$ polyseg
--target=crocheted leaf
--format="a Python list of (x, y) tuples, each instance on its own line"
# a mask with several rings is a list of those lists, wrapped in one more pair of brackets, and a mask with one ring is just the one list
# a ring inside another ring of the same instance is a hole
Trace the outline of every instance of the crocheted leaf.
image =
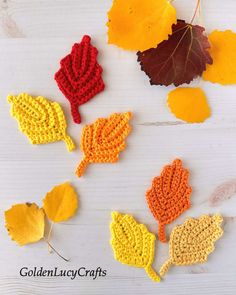
[(198, 263), (203, 263), (207, 261), (208, 255), (214, 251), (214, 243), (222, 236), (223, 232), (221, 225), (223, 219), (221, 215), (217, 215), (212, 216), (204, 215), (197, 219), (189, 218), (181, 225), (177, 226), (173, 229), (170, 237), (169, 250), (169, 258), (163, 265), (160, 270), (160, 275), (164, 276), (172, 264), (179, 265), (188, 265)]
[(102, 91), (103, 91), (105, 86), (102, 77), (102, 67), (98, 64), (97, 60), (98, 50), (90, 44), (91, 39), (89, 36), (85, 35), (80, 43), (74, 44), (72, 48), (71, 53), (62, 59), (60, 63), (61, 67), (54, 77), (61, 91), (69, 101), (71, 105), (71, 112), (73, 119), (75, 123), (81, 123), (81, 118), (78, 110), (79, 106), (85, 103), (91, 99), (97, 94)]
[(11, 238), (15, 241), (21, 246), (29, 243), (33, 243), (38, 241), (43, 238), (44, 234), (44, 229), (45, 225), (44, 218), (44, 211), (38, 207), (35, 203), (30, 204), (29, 202), (25, 204), (19, 204), (12, 206), (9, 210), (5, 211), (5, 217), (6, 227)]
[(113, 249), (115, 259), (124, 264), (136, 267), (144, 268), (151, 279), (157, 282), (161, 280), (152, 268), (153, 258), (154, 260), (155, 244), (155, 235), (148, 231), (145, 225), (137, 223), (135, 219), (130, 215), (127, 214), (123, 215), (117, 212), (112, 212), (112, 222), (110, 226), (111, 233), (112, 237), (111, 241), (111, 245)]
[(146, 196), (146, 200), (148, 204), (149, 208), (152, 213), (154, 217), (159, 223), (158, 233), (158, 237), (161, 242), (167, 242), (165, 231), (165, 225), (172, 222), (185, 211), (190, 207), (190, 197), (192, 190), (188, 182), (189, 173), (188, 170), (182, 167), (182, 161), (176, 158), (171, 165), (165, 166), (160, 176), (156, 177), (153, 179), (151, 188), (147, 191)]
[(77, 195), (74, 189), (71, 185), (71, 184), (67, 182), (65, 183), (64, 183), (54, 187), (50, 192), (48, 192), (43, 200), (43, 208), (48, 218), (54, 222), (58, 222), (65, 221), (74, 215), (76, 210), (78, 206), (78, 200)]
[(127, 1), (119, 0), (113, 0), (113, 4), (108, 14), (108, 43), (116, 45), (125, 49), (143, 51), (155, 46), (168, 38), (168, 36), (172, 31), (171, 25), (176, 22), (176, 9), (166, 0), (125, 0)]
[(12, 104), (11, 111), (12, 116), (15, 117), (18, 122), (19, 130), (23, 132), (29, 139), (32, 144), (41, 144), (63, 140), (66, 144), (68, 151), (71, 151), (76, 148), (72, 140), (66, 133), (67, 124), (62, 110), (60, 105), (56, 102), (52, 102), (41, 96), (39, 96), (34, 98), (26, 93), (22, 93), (17, 96), (8, 95), (8, 101)]
[(178, 118), (187, 122), (192, 123), (199, 123), (203, 122), (211, 115), (211, 111), (206, 98), (205, 94), (201, 88), (178, 88), (169, 92), (168, 97), (167, 103), (172, 113)]
[(236, 57), (235, 53), (236, 51), (236, 33), (229, 30), (223, 31), (219, 31), (215, 30), (208, 36), (211, 44), (210, 53), (214, 61), (213, 65), (208, 65), (205, 72), (203, 74), (203, 79), (214, 83), (218, 83), (223, 85), (232, 84), (236, 84)]
[(147, 50), (143, 52), (137, 52), (138, 60), (141, 65), (141, 69), (149, 76), (151, 84), (162, 85), (167, 86), (171, 84), (178, 86), (184, 83), (190, 83), (195, 78), (202, 75), (203, 72), (206, 68), (206, 64), (212, 64), (212, 59), (207, 49), (211, 47), (207, 38), (203, 33), (205, 29), (202, 27), (186, 23), (182, 20), (178, 20), (178, 22), (172, 26), (173, 33), (170, 35), (168, 40), (161, 43), (155, 48)]
[(78, 177), (82, 176), (86, 167), (90, 163), (114, 163), (118, 161), (120, 152), (125, 149), (125, 140), (131, 130), (129, 123), (131, 116), (131, 112), (121, 114), (115, 113), (107, 118), (101, 118), (97, 119), (94, 123), (90, 125), (86, 125), (83, 129), (80, 143), (81, 149), (84, 154), (84, 158), (81, 162), (77, 168), (76, 173)]

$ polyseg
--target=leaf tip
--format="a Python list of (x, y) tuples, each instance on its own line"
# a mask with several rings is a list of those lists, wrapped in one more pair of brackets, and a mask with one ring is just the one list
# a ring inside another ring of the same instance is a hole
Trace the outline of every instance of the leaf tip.
[(9, 103), (13, 103), (15, 98), (15, 96), (13, 95), (9, 95), (7, 96), (7, 100)]
[(111, 213), (112, 221), (116, 222), (119, 217), (121, 217), (121, 214), (119, 212), (115, 211), (114, 211)]

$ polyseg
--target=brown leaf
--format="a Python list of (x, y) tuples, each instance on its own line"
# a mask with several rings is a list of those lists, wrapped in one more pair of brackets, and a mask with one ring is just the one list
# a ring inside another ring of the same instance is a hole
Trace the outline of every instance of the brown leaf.
[(229, 199), (235, 194), (236, 194), (236, 179), (233, 179), (222, 184), (217, 187), (212, 194), (209, 199), (209, 203), (211, 207), (219, 206), (221, 202), (222, 202)]
[(201, 76), (206, 69), (206, 64), (212, 64), (213, 61), (207, 49), (209, 49), (210, 45), (207, 38), (203, 33), (205, 29), (203, 27), (186, 23), (182, 20), (178, 20), (178, 22), (172, 26), (173, 33), (170, 35), (168, 40), (160, 43), (156, 48), (152, 48), (145, 51), (137, 53), (141, 68), (150, 78), (150, 84), (161, 85), (167, 86), (171, 84), (178, 86), (184, 83), (189, 83), (198, 76)]

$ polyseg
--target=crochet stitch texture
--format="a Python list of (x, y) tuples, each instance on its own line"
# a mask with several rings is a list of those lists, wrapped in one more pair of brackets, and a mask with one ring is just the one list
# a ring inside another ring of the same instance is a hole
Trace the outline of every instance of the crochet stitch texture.
[(76, 170), (76, 174), (78, 177), (82, 176), (85, 170), (89, 163), (114, 163), (118, 161), (120, 152), (125, 149), (125, 140), (131, 130), (129, 123), (132, 114), (130, 111), (125, 113), (114, 113), (107, 118), (98, 118), (93, 124), (85, 126), (82, 131), (81, 139), (80, 144), (81, 150), (84, 154), (84, 158), (78, 166)]
[(135, 267), (144, 268), (149, 277), (155, 282), (159, 282), (160, 278), (152, 268), (155, 250), (155, 235), (151, 233), (147, 230), (146, 226), (142, 224), (138, 224), (132, 216), (128, 214), (123, 215), (117, 212), (112, 212), (112, 222), (110, 226), (111, 233), (112, 237), (110, 242), (114, 252), (115, 259), (124, 264)]
[(54, 77), (61, 91), (69, 101), (71, 105), (71, 112), (73, 119), (75, 123), (81, 123), (81, 119), (80, 114), (78, 110), (79, 106), (85, 103), (94, 97), (95, 95), (104, 90), (105, 85), (101, 76), (103, 71), (102, 67), (98, 64), (97, 60), (98, 50), (90, 44), (91, 39), (89, 36), (85, 35), (80, 43), (75, 43), (72, 48), (71, 53), (62, 59), (60, 63), (61, 67)]
[(34, 98), (26, 93), (22, 93), (17, 96), (10, 95), (7, 97), (8, 101), (12, 104), (11, 111), (11, 115), (16, 118), (18, 122), (19, 130), (23, 132), (29, 139), (32, 144), (41, 144), (63, 140), (66, 144), (68, 151), (71, 151), (76, 148), (71, 138), (71, 137), (66, 134), (66, 130), (67, 126), (63, 111), (62, 110), (60, 105), (56, 102), (52, 102), (48, 100), (44, 97), (40, 96)]
[(159, 223), (158, 230), (158, 237), (161, 242), (167, 242), (165, 231), (165, 225), (172, 222), (186, 210), (190, 207), (190, 197), (192, 190), (188, 183), (189, 174), (188, 170), (182, 167), (182, 161), (179, 159), (175, 159), (171, 165), (165, 166), (160, 176), (156, 177), (153, 179), (151, 188), (147, 191), (146, 196), (146, 200), (151, 211), (154, 217)]
[(206, 262), (209, 254), (215, 250), (214, 245), (215, 241), (221, 237), (223, 233), (221, 226), (223, 219), (221, 215), (217, 214), (213, 216), (203, 215), (197, 219), (191, 218), (187, 218), (183, 225), (177, 226), (173, 229), (170, 237), (169, 248), (169, 258), (163, 265), (160, 270), (160, 275), (163, 277), (169, 269), (172, 264), (179, 265), (188, 265), (198, 263), (202, 263)]

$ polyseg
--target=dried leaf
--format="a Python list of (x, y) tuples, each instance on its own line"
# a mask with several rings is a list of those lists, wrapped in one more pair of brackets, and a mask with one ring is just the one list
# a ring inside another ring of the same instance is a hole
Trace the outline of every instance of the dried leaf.
[(190, 83), (195, 78), (202, 75), (203, 72), (206, 68), (206, 64), (212, 64), (212, 59), (207, 49), (209, 49), (210, 45), (207, 38), (203, 33), (205, 29), (199, 26), (186, 23), (182, 20), (178, 20), (178, 22), (172, 26), (173, 33), (170, 35), (168, 40), (161, 43), (155, 48), (150, 49), (143, 52), (137, 52), (138, 60), (141, 65), (141, 69), (149, 76), (151, 84), (162, 85), (167, 86), (171, 84), (178, 86), (184, 83)]
[(214, 206), (212, 207), (218, 206), (224, 201), (229, 199), (234, 195), (236, 194), (236, 179), (233, 179), (222, 184), (217, 187), (212, 194), (209, 199), (210, 206)]
[(108, 14), (108, 43), (116, 45), (125, 49), (143, 51), (156, 46), (162, 41), (167, 39), (169, 34), (172, 32), (172, 24), (176, 22), (176, 9), (166, 0), (145, 0), (147, 1), (139, 0), (113, 0), (113, 4)]
[(44, 237), (44, 230), (45, 226), (44, 215), (44, 211), (38, 207), (35, 203), (30, 204), (29, 202), (25, 204), (21, 204), (13, 205), (9, 210), (5, 211), (5, 217), (6, 227), (12, 239), (17, 242), (21, 246), (29, 243), (33, 243), (38, 241)]
[(229, 30), (222, 31), (214, 30), (208, 37), (211, 44), (211, 47), (209, 52), (215, 62), (211, 65), (208, 65), (205, 72), (203, 74), (203, 79), (214, 83), (218, 83), (223, 85), (232, 84), (236, 84), (236, 54), (235, 56), (236, 48), (236, 33)]
[(64, 183), (54, 187), (50, 192), (48, 192), (43, 200), (43, 208), (45, 212), (45, 213), (50, 220), (54, 222), (58, 222), (65, 221), (74, 215), (78, 206), (78, 200), (77, 195), (73, 187), (72, 187), (70, 183), (66, 182), (67, 183)]
[(213, 216), (203, 215), (197, 219), (189, 218), (181, 225), (175, 227), (172, 231), (170, 239), (169, 248), (169, 253), (170, 257), (163, 265), (160, 270), (160, 275), (163, 277), (169, 269), (172, 264), (179, 265), (188, 265), (198, 263), (202, 263), (206, 262), (209, 255), (211, 253), (214, 251), (214, 243), (222, 236), (223, 232), (221, 225), (223, 220), (222, 216), (217, 214)]
[(77, 168), (76, 173), (78, 177), (82, 176), (86, 167), (90, 163), (114, 163), (118, 161), (120, 152), (125, 149), (125, 140), (131, 130), (129, 123), (132, 114), (129, 112), (121, 114), (115, 113), (107, 118), (101, 118), (97, 119), (94, 123), (90, 125), (86, 125), (83, 129), (80, 143), (81, 149), (85, 156)]
[(61, 67), (55, 75), (55, 79), (61, 91), (69, 101), (71, 105), (71, 113), (75, 123), (81, 123), (81, 118), (78, 110), (79, 106), (85, 103), (91, 99), (97, 94), (102, 91), (103, 91), (105, 86), (102, 77), (102, 67), (98, 64), (97, 59), (98, 51), (96, 47), (92, 46), (90, 42), (91, 38), (85, 35), (80, 43), (76, 43), (72, 48), (71, 53), (62, 59), (60, 63)]
[(201, 88), (178, 88), (169, 92), (167, 102), (168, 106), (173, 114), (178, 118), (187, 122), (192, 123), (199, 123), (203, 122), (211, 115), (211, 111), (206, 98), (205, 94)]
[(146, 196), (146, 200), (151, 211), (154, 217), (159, 223), (158, 233), (158, 237), (161, 242), (167, 242), (165, 231), (165, 225), (171, 223), (185, 211), (190, 207), (190, 197), (192, 190), (188, 182), (189, 174), (188, 170), (182, 167), (182, 161), (176, 158), (171, 165), (165, 166), (160, 176), (156, 177), (153, 179), (151, 188), (147, 191)]
[(111, 245), (113, 249), (115, 259), (124, 264), (145, 269), (146, 272), (151, 279), (159, 283), (160, 279), (156, 273), (152, 268), (153, 258), (154, 260), (155, 244), (155, 235), (148, 231), (145, 225), (137, 223), (135, 219), (130, 215), (127, 214), (123, 215), (117, 212), (112, 212), (112, 222), (110, 226), (111, 233), (112, 237), (111, 241)]
[(18, 122), (20, 131), (22, 131), (29, 139), (32, 144), (41, 144), (63, 140), (66, 143), (68, 151), (71, 151), (76, 148), (71, 138), (66, 134), (66, 130), (67, 126), (63, 111), (58, 103), (52, 102), (41, 96), (39, 96), (34, 98), (26, 93), (22, 93), (17, 96), (8, 95), (8, 101), (12, 104), (11, 111), (12, 116), (15, 117)]

